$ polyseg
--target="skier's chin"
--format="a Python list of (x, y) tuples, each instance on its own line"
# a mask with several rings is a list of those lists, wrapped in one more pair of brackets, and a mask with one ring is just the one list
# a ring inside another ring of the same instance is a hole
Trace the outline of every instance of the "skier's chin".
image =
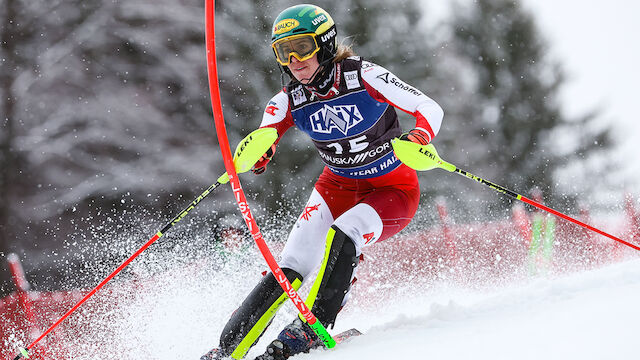
[(311, 67), (307, 66), (297, 73), (293, 70), (292, 72), (294, 76), (301, 84), (306, 85), (311, 84), (316, 75), (317, 71), (317, 68), (312, 71), (311, 72)]
[(299, 82), (304, 85), (307, 85), (311, 83), (313, 79), (311, 78), (302, 78), (304, 79), (300, 79)]
[(298, 81), (302, 84), (307, 85), (311, 83), (313, 79), (315, 74), (308, 75), (304, 74), (305, 75), (301, 74), (299, 76), (295, 76), (295, 73), (294, 75)]

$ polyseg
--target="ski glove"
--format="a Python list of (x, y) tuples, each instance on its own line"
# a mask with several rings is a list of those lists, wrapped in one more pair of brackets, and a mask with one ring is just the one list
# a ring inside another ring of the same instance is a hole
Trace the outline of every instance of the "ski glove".
[(400, 138), (402, 140), (413, 141), (411, 142), (417, 143), (423, 145), (427, 145), (429, 142), (429, 136), (422, 130), (415, 128), (408, 132), (401, 135)]
[(263, 173), (266, 169), (266, 166), (272, 158), (275, 152), (276, 146), (274, 143), (267, 151), (256, 163), (251, 170), (254, 174), (258, 175)]

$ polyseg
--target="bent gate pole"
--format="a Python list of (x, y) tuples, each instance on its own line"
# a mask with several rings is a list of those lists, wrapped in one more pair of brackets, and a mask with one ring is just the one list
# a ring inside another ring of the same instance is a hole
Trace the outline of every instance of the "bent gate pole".
[(219, 85), (216, 59), (215, 42), (215, 0), (205, 0), (205, 30), (207, 58), (207, 63), (210, 92), (215, 125), (218, 139), (225, 166), (234, 195), (245, 222), (260, 251), (279, 284), (314, 331), (329, 349), (335, 346), (335, 341), (329, 334), (326, 329), (306, 305), (284, 274), (271, 253), (251, 212), (234, 167), (223, 115)]

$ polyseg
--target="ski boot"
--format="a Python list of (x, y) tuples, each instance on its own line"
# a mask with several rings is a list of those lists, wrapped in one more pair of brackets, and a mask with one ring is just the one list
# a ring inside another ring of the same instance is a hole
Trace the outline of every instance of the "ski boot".
[(297, 318), (293, 322), (285, 327), (278, 336), (276, 340), (272, 341), (267, 347), (265, 353), (257, 357), (256, 360), (284, 360), (294, 355), (302, 352), (306, 353), (310, 350), (317, 347), (322, 346), (322, 343), (317, 337), (311, 328), (306, 324)]

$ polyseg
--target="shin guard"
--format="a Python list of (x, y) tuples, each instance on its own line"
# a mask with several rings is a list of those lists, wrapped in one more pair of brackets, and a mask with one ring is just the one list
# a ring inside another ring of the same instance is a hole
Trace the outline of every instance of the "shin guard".
[[(220, 340), (220, 348), (225, 356), (230, 356), (234, 359), (239, 359), (243, 358), (252, 346), (256, 343), (275, 315), (280, 306), (286, 301), (287, 296), (284, 292), (272, 273), (268, 273), (252, 291), (242, 304), (233, 314), (223, 330)], [(284, 268), (282, 270), (295, 289), (298, 290), (302, 282), (302, 276), (293, 270)]]
[(306, 304), (311, 308), (313, 313), (321, 322), (326, 327), (333, 324), (351, 284), (352, 276), (359, 261), (354, 243), (348, 236), (333, 224), (328, 232), (326, 242), (325, 255), (320, 270), (307, 299)]

